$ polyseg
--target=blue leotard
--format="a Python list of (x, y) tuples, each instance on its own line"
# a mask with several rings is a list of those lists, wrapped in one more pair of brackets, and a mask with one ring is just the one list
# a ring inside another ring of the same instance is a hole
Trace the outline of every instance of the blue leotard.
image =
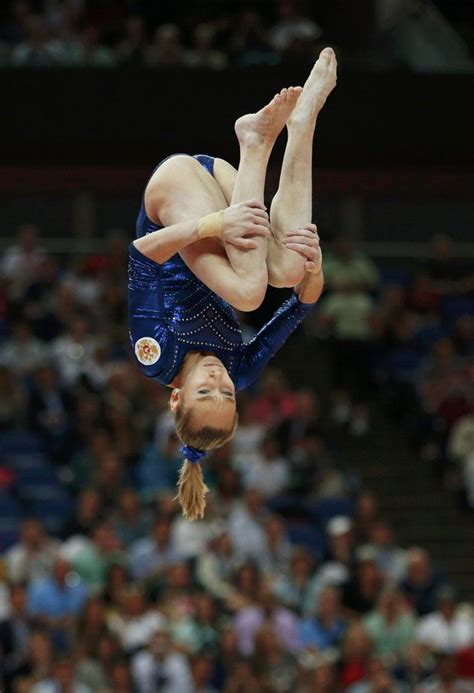
[[(193, 274), (177, 253), (161, 265), (144, 256), (131, 242), (129, 262), (129, 321), (131, 342), (143, 373), (165, 385), (169, 385), (177, 375), (189, 350), (214, 353), (226, 367), (237, 390), (247, 387), (255, 381), (269, 361), (315, 304), (302, 304), (294, 294), (279, 308), (273, 316), (247, 344), (243, 343), (241, 329), (235, 312), (231, 306), (213, 292)], [(162, 228), (149, 219), (142, 203), (136, 226), (137, 238)], [(197, 159), (212, 176), (214, 158), (204, 155), (195, 155)]]

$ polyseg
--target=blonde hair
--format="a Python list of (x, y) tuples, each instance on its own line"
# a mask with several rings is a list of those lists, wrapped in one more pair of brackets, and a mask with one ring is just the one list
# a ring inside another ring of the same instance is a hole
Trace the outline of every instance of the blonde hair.
[[(221, 447), (231, 440), (237, 427), (238, 417), (236, 412), (231, 428), (227, 430), (215, 428), (208, 425), (196, 429), (192, 421), (192, 412), (181, 404), (174, 413), (176, 426), (176, 431), (179, 438), (184, 445), (203, 451)], [(179, 501), (184, 517), (191, 521), (203, 518), (206, 502), (205, 497), (209, 489), (205, 483), (201, 465), (198, 461), (192, 461), (185, 459), (180, 469), (177, 485), (178, 492), (175, 498)]]

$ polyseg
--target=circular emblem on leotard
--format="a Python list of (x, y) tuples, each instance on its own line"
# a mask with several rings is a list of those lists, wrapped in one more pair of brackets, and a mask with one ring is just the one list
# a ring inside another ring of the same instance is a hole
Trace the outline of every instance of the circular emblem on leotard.
[(158, 342), (154, 338), (148, 337), (141, 337), (135, 344), (135, 354), (139, 362), (144, 365), (147, 366), (155, 364), (159, 359), (161, 355), (161, 348)]

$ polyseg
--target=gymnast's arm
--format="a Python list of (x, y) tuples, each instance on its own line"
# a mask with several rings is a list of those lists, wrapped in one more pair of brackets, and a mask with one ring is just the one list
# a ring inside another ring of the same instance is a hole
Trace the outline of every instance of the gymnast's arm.
[(257, 201), (252, 200), (247, 202), (236, 204), (222, 210), (208, 214), (196, 219), (182, 221), (157, 230), (134, 241), (135, 247), (144, 255), (158, 264), (162, 264), (188, 246), (206, 238), (217, 237), (244, 249), (251, 249), (257, 247), (255, 240), (245, 236), (270, 236), (267, 214), (262, 204)]
[(297, 287), (295, 287), (295, 291), (298, 296), (299, 301), (303, 304), (315, 304), (319, 299), (323, 290), (324, 284), (324, 277), (322, 268), (315, 272), (306, 271), (303, 279)]
[(315, 305), (322, 291), (323, 285), (322, 271), (316, 275), (306, 274), (300, 285), (296, 287), (291, 297), (285, 301), (268, 322), (264, 325), (250, 342), (243, 346), (243, 352), (234, 381), (237, 389), (243, 389), (255, 381), (271, 359)]

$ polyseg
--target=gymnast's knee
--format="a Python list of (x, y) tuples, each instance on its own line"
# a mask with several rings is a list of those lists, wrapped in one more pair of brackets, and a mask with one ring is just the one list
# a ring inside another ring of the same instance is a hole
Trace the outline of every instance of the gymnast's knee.
[(267, 285), (267, 280), (265, 277), (265, 282), (242, 281), (239, 284), (234, 303), (234, 307), (239, 310), (245, 312), (250, 312), (259, 308), (263, 301), (266, 293)]

